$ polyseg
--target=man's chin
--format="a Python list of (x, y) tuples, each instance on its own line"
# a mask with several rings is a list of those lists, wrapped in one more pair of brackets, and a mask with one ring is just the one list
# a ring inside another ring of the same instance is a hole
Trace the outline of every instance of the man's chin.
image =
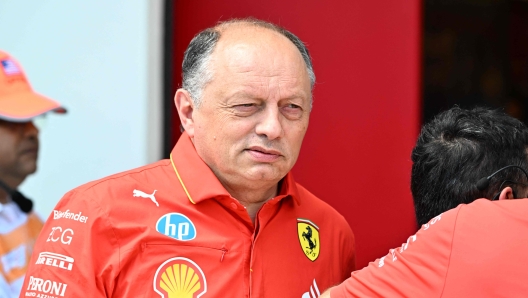
[(37, 163), (35, 162), (33, 163), (27, 163), (20, 167), (19, 173), (24, 176), (27, 176), (33, 174), (37, 171)]
[(284, 176), (286, 176), (287, 172), (281, 171), (269, 165), (263, 165), (261, 166), (256, 166), (252, 167), (249, 171), (247, 171), (246, 177), (251, 180), (257, 183), (260, 182), (278, 183)]

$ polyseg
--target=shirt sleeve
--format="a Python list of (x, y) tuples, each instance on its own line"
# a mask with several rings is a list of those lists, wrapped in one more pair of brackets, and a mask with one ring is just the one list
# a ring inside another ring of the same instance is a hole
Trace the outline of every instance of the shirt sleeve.
[(94, 198), (96, 197), (91, 188), (74, 190), (66, 194), (57, 205), (46, 222), (36, 243), (22, 289), (20, 297), (88, 297), (111, 297), (114, 286), (114, 282), (119, 270), (119, 248), (117, 240), (105, 212)]
[(458, 207), (434, 218), (426, 224), (414, 235), (408, 238), (406, 243), (395, 249), (391, 249), (387, 255), (371, 263), (363, 269), (352, 273), (348, 279), (338, 286), (331, 289), (331, 298), (357, 297), (439, 297), (443, 290), (451, 252), (451, 247), (456, 221), (460, 207)]

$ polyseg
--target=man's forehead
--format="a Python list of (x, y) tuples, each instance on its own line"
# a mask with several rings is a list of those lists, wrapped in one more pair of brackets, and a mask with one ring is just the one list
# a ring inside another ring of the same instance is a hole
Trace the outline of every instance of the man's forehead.
[(226, 34), (230, 34), (234, 32), (245, 32), (252, 31), (259, 32), (257, 31), (270, 32), (274, 32), (280, 34), (280, 33), (270, 27), (269, 28), (246, 21), (240, 21), (236, 22), (230, 22), (222, 23), (214, 28), (222, 35)]
[(260, 85), (254, 86), (247, 84), (240, 84), (238, 85), (234, 85), (227, 88), (223, 92), (226, 99), (230, 100), (253, 99), (265, 99), (277, 93), (280, 97), (281, 100), (285, 100), (289, 99), (292, 100), (297, 99), (308, 100), (311, 98), (309, 93), (308, 93), (302, 88), (293, 86), (293, 87), (285, 85), (283, 89), (279, 85), (276, 89), (270, 88), (266, 85)]
[[(281, 63), (295, 61), (303, 65), (305, 64), (299, 51), (291, 41), (281, 34), (272, 30), (265, 28), (261, 28), (253, 25), (251, 26), (237, 26), (225, 31), (221, 36), (211, 55), (212, 66), (226, 65), (240, 67), (252, 67), (255, 63), (265, 65), (275, 62)], [(269, 61), (270, 57), (275, 61)], [(263, 55), (268, 55), (266, 59)]]
[(272, 42), (274, 43), (287, 44), (295, 49), (295, 45), (285, 36), (274, 30), (249, 23), (242, 22), (240, 23), (236, 23), (221, 25), (217, 28), (220, 33), (220, 37), (218, 41), (217, 48), (223, 48), (235, 44), (264, 44)]
[(247, 97), (248, 95), (260, 98), (269, 96), (268, 94), (275, 85), (281, 93), (281, 98), (311, 98), (311, 92), (306, 64), (299, 50), (291, 40), (273, 29), (245, 22), (236, 22), (238, 23), (222, 24), (216, 28), (220, 33), (220, 37), (210, 57), (209, 67), (213, 74), (212, 81), (216, 81), (215, 85), (225, 88), (226, 97), (232, 98), (235, 92), (240, 92), (237, 96)]
[(211, 67), (217, 76), (213, 76), (213, 81), (217, 80), (217, 86), (223, 86), (234, 93), (239, 92), (245, 97), (249, 94), (259, 97), (265, 96), (261, 93), (266, 93), (275, 88), (287, 97), (300, 97), (307, 98), (311, 97), (309, 82), (309, 78), (302, 58), (291, 55), (285, 55), (284, 51), (277, 55), (267, 55), (262, 60), (259, 47), (234, 46), (229, 51), (216, 56), (212, 61)]

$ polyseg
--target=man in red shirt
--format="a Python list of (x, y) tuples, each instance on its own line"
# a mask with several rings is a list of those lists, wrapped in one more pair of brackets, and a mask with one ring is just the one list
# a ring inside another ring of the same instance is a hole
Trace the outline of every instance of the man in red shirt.
[[(463, 204), (434, 218), (399, 248), (393, 249), (384, 257), (370, 263), (366, 268), (352, 273), (351, 277), (340, 285), (323, 294), (320, 298), (365, 297), (526, 297), (528, 293), (528, 272), (526, 268), (528, 261), (528, 198), (516, 200), (504, 200), (493, 202), (487, 199), (480, 199), (468, 205)], [(508, 186), (500, 195), (504, 196), (512, 195)]]
[[(421, 229), (399, 248), (390, 250), (386, 256), (370, 263), (368, 267), (352, 273), (351, 277), (341, 284), (324, 293), (320, 298), (363, 297), (525, 297), (528, 293), (528, 271), (526, 267), (528, 260), (528, 175), (525, 170), (527, 163), (528, 129), (519, 121), (501, 112), (482, 108), (467, 110), (456, 107), (439, 115), (423, 128), (412, 156), (414, 162), (411, 182), (418, 220), (433, 216)], [(459, 203), (472, 203), (468, 205), (462, 204), (452, 210)]]
[(290, 171), (296, 161), (308, 124), (312, 101), (311, 92), (315, 79), (308, 51), (298, 38), (284, 29), (269, 23), (251, 19), (228, 21), (203, 31), (192, 40), (185, 54), (183, 65), (183, 88), (176, 91), (175, 102), (184, 130), (169, 159), (89, 183), (67, 193), (50, 216), (36, 245), (21, 297), (43, 295), (50, 297), (283, 297), (314, 298), (320, 296), (320, 290), (343, 281), (354, 268), (354, 239), (348, 224), (336, 211), (295, 182)]

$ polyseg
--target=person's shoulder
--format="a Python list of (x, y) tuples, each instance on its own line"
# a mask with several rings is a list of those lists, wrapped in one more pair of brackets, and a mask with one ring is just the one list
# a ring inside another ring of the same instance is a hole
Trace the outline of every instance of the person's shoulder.
[(459, 205), (461, 212), (465, 217), (469, 216), (474, 217), (485, 217), (491, 214), (499, 212), (512, 212), (514, 213), (519, 212), (524, 214), (528, 208), (528, 199), (518, 199), (508, 200), (492, 201), (485, 198), (481, 198), (474, 201), (468, 204), (463, 204)]
[(523, 208), (528, 208), (528, 198), (524, 198), (504, 200), (492, 201), (488, 199), (484, 198), (480, 198), (466, 205), (465, 204), (465, 208), (480, 209), (486, 210), (487, 209), (499, 209), (504, 208), (508, 209)]
[(461, 207), (467, 210), (468, 208), (471, 210), (487, 210), (494, 207), (497, 203), (502, 202), (500, 201), (492, 201), (485, 198), (481, 198), (467, 204), (461, 204), (460, 208)]
[(139, 184), (147, 184), (151, 181), (161, 180), (168, 172), (169, 174), (170, 160), (160, 160), (160, 161), (125, 171), (114, 174), (95, 180), (86, 183), (71, 190), (65, 194), (64, 198), (89, 196), (90, 199), (94, 199), (103, 198), (105, 194), (111, 191), (113, 193), (117, 193), (122, 189), (130, 190), (130, 188)]
[(114, 184), (117, 185), (121, 185), (128, 180), (134, 180), (153, 175), (154, 176), (159, 175), (165, 172), (166, 168), (170, 165), (170, 160), (162, 160), (157, 162), (125, 171), (110, 175), (87, 183), (80, 186), (76, 188), (78, 191), (82, 191), (86, 189), (97, 187), (103, 187)]
[(329, 204), (315, 195), (309, 191), (304, 187), (298, 183), (296, 183), (298, 194), (299, 192), (300, 208), (303, 210), (317, 214), (324, 218), (327, 221), (335, 223), (336, 222), (348, 226), (346, 219), (334, 208)]
[(473, 222), (488, 222), (490, 218), (495, 218), (514, 219), (518, 218), (524, 221), (528, 221), (525, 216), (528, 212), (528, 199), (519, 199), (507, 200), (493, 201), (483, 198), (475, 201), (469, 204), (459, 206), (461, 209), (459, 217), (460, 219), (469, 220)]
[(301, 205), (308, 205), (310, 209), (313, 206), (317, 207), (322, 209), (322, 211), (333, 212), (337, 212), (333, 207), (315, 195), (304, 187), (298, 183), (296, 183), (298, 194), (299, 192), (300, 199), (301, 201)]

